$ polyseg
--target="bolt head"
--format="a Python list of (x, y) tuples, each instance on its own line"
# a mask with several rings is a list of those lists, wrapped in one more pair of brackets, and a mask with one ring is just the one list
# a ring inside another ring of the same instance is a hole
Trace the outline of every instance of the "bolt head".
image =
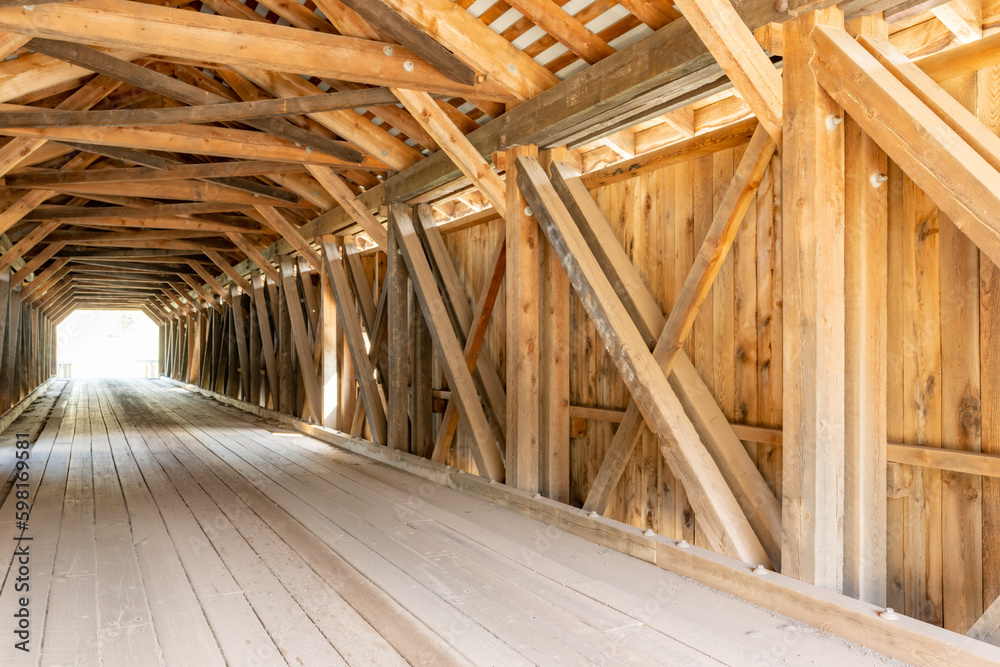
[(415, 67), (413, 62), (408, 60), (404, 62), (404, 69), (408, 72), (413, 72)]
[(393, 48), (391, 45), (388, 45), (384, 46), (383, 51), (386, 56), (392, 56), (393, 54)]

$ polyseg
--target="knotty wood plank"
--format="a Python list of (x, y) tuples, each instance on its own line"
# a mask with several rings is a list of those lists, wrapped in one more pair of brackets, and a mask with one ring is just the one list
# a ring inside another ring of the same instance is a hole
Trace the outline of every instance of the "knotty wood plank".
[(843, 16), (836, 10), (823, 10), (795, 18), (784, 27), (784, 120), (782, 234), (784, 280), (797, 288), (784, 292), (783, 348), (784, 370), (783, 428), (786, 436), (783, 454), (782, 549), (782, 573), (833, 591), (841, 591), (843, 575), (843, 483), (844, 375), (843, 210), (844, 203), (843, 126), (826, 129), (827, 117), (841, 118), (843, 112), (822, 88), (808, 65), (815, 52), (809, 34), (828, 25), (842, 26)]
[[(983, 453), (1000, 454), (1000, 355), (994, 343), (1000, 336), (1000, 268), (981, 252), (980, 257), (980, 365), (982, 448)], [(989, 609), (1000, 596), (1000, 480), (983, 478), (983, 513), (982, 543), (983, 555), (983, 609)], [(998, 105), (1000, 86), (1000, 68), (993, 67), (978, 76), (978, 101), (977, 115), (986, 126), (995, 133), (1000, 133), (1000, 109)]]
[[(886, 605), (886, 478), (886, 393), (887, 371), (886, 347), (887, 325), (887, 185), (878, 182), (880, 177), (887, 177), (887, 156), (850, 116), (845, 121), (845, 438), (844, 523), (844, 594), (878, 605)], [(874, 36), (887, 33), (886, 23), (879, 17), (865, 17), (848, 25), (850, 33)]]
[[(979, 262), (980, 254), (973, 243), (944, 215), (939, 214), (941, 365), (941, 445), (945, 447), (974, 452), (982, 451), (981, 434), (980, 379)], [(943, 626), (961, 634), (967, 633), (983, 613), (982, 556), (982, 478), (945, 470), (941, 475), (942, 612)], [(944, 88), (964, 109), (975, 110), (977, 102), (977, 77), (971, 75), (944, 82)]]

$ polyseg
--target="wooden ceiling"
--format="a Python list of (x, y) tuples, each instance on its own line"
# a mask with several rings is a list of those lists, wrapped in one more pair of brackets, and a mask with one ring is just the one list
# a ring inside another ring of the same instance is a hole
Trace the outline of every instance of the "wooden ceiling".
[[(463, 133), (485, 155), (525, 141), (569, 144), (584, 170), (593, 170), (732, 125), (753, 115), (710, 60), (685, 46), (693, 34), (667, 0), (305, 0), (79, 0), (1, 0), (0, 9), (0, 173), (0, 270), (11, 270), (30, 301), (77, 291), (98, 296), (91, 302), (111, 305), (142, 303), (163, 313), (210, 302), (232, 283), (243, 285), (248, 261), (295, 249), (307, 258), (316, 233), (360, 234), (368, 246), (385, 244), (379, 207), (394, 200), (430, 202), (441, 221), (488, 215), (491, 198), (459, 174), (428, 124), (433, 114), (448, 125), (438, 131)], [(924, 1), (897, 15), (893, 39), (908, 55), (922, 55), (966, 40), (954, 17)], [(679, 63), (699, 62), (703, 78), (666, 94), (663, 81), (641, 93), (640, 49), (656, 50), (657, 41), (677, 47)], [(780, 31), (769, 30), (769, 21), (782, 20), (773, 4), (749, 0), (736, 7), (775, 61), (781, 56)], [(637, 79), (614, 106), (602, 107), (614, 86), (600, 79), (632, 73)], [(574, 116), (550, 113), (588, 96)], [(983, 24), (999, 13), (989, 2), (983, 6)], [(856, 2), (858, 12), (878, 3)], [(502, 172), (502, 153), (492, 157)]]

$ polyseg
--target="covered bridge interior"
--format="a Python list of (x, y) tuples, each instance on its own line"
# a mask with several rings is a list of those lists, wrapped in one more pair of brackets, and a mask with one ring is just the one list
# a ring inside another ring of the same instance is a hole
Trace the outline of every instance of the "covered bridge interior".
[[(2, 561), (0, 662), (4, 664), (771, 664), (1000, 664), (1000, 8), (996, 0), (276, 0), (0, 0), (0, 456)], [(58, 379), (58, 325), (75, 310), (140, 310), (160, 327), (159, 379), (129, 381)], [(30, 538), (32, 594), (22, 603), (15, 546)], [(28, 643), (17, 648), (6, 626), (30, 608)]]

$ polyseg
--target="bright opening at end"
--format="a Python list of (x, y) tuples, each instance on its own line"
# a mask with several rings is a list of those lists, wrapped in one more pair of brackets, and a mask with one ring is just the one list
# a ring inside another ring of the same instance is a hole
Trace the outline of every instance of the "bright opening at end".
[(117, 311), (77, 310), (65, 319), (57, 328), (57, 352), (58, 376), (68, 378), (117, 378), (156, 377), (158, 373), (158, 345), (159, 327), (140, 311)]

